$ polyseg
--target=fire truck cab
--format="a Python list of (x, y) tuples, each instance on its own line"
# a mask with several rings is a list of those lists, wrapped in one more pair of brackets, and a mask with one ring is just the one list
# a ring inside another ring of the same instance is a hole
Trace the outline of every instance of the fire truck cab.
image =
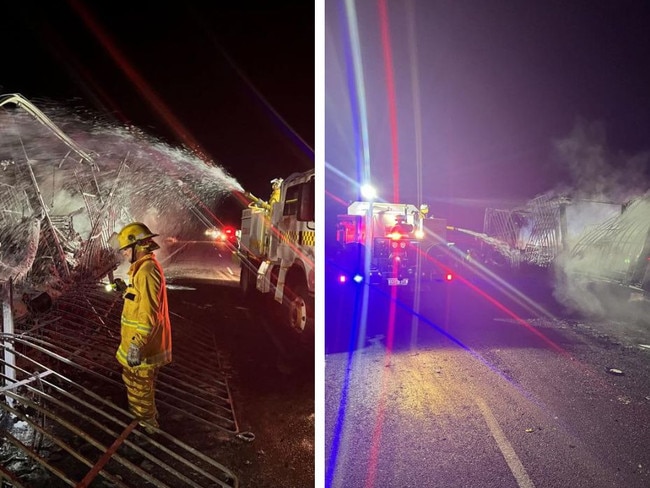
[(359, 201), (355, 201), (348, 206), (347, 213), (338, 216), (336, 237), (339, 248), (337, 255), (337, 262), (339, 267), (337, 280), (341, 283), (352, 281), (357, 283), (366, 282), (372, 285), (403, 286), (414, 286), (418, 280), (422, 282), (451, 280), (450, 271), (441, 260), (445, 261), (446, 235), (446, 221), (442, 219), (428, 218), (426, 206), (417, 207), (411, 204)]

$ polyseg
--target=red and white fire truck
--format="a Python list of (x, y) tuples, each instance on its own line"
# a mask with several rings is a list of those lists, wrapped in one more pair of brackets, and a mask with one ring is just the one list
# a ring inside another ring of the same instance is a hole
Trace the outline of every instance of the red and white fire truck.
[(338, 251), (334, 262), (338, 269), (336, 278), (339, 283), (355, 282), (391, 286), (410, 287), (453, 280), (453, 274), (450, 265), (450, 248), (453, 244), (448, 243), (446, 239), (446, 219), (428, 217), (428, 209), (426, 205), (418, 207), (412, 204), (369, 201), (355, 201), (348, 206), (346, 214), (337, 217), (337, 235)]

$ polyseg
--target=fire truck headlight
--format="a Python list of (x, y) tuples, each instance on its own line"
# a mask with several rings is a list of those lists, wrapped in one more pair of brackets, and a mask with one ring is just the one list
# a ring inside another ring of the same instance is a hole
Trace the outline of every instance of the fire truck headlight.
[(357, 274), (353, 277), (353, 281), (356, 283), (362, 283), (363, 281), (363, 276), (359, 274)]
[(368, 184), (364, 184), (361, 188), (361, 196), (366, 200), (373, 200), (377, 197), (377, 193), (375, 188), (372, 186)]

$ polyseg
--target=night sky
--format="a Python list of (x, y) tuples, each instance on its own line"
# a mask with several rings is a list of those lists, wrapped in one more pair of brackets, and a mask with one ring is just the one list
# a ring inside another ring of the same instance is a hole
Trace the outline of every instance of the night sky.
[(171, 144), (192, 147), (220, 165), (240, 182), (245, 189), (263, 198), (268, 198), (271, 179), (313, 167), (314, 121), (314, 7), (307, 2), (224, 2), (196, 1), (164, 2), (88, 1), (17, 2), (11, 7), (3, 6), (2, 42), (5, 54), (0, 77), (0, 93), (20, 93), (38, 106), (45, 101), (72, 107), (83, 107), (123, 124), (131, 124)]
[[(356, 11), (350, 12), (342, 0), (326, 1), (326, 113), (325, 130), (327, 171), (328, 209), (344, 208), (339, 203), (357, 198), (354, 183), (369, 176), (382, 199), (429, 204), (438, 215), (457, 220), (465, 217), (458, 208), (470, 206), (477, 216), (470, 224), (480, 226), (483, 209), (487, 206), (501, 208), (510, 202), (522, 202), (563, 185), (577, 189), (596, 198), (622, 198), (624, 194), (641, 193), (649, 189), (650, 111), (650, 3), (641, 1), (556, 1), (532, 2), (509, 0), (482, 1), (476, 0), (446, 1), (429, 0), (356, 2)], [(364, 160), (364, 121), (367, 128), (368, 176), (357, 163)]]

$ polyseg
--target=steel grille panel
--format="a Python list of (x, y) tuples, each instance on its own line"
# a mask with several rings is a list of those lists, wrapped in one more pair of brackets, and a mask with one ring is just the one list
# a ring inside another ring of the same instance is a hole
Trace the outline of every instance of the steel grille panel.
[[(121, 310), (121, 299), (97, 286), (88, 285), (71, 296), (67, 293), (59, 298), (49, 312), (24, 317), (16, 325), (16, 334), (4, 338), (16, 357), (15, 382), (3, 388), (1, 432), (6, 442), (0, 456), (3, 467), (0, 477), (17, 482), (16, 486), (38, 486), (25, 481), (25, 473), (13, 472), (11, 459), (30, 457), (41, 471), (39, 479), (48, 479), (48, 486), (77, 486), (89, 473), (105, 484), (92, 486), (141, 486), (146, 482), (159, 486), (181, 487), (186, 486), (238, 486), (237, 477), (227, 468), (191, 446), (191, 439), (186, 442), (161, 430), (153, 437), (147, 435), (132, 423), (133, 418), (126, 408), (126, 396), (121, 379), (121, 368), (113, 356), (119, 341), (119, 317)], [(190, 342), (185, 338), (175, 343), (174, 362), (161, 369), (157, 384), (157, 404), (162, 416), (174, 422), (203, 423), (207, 431), (220, 431), (228, 435), (236, 433), (238, 429), (227, 381), (213, 340), (205, 330), (196, 330)], [(91, 472), (103, 457), (106, 464), (96, 473)], [(207, 360), (200, 364), (193, 359), (198, 353)]]

